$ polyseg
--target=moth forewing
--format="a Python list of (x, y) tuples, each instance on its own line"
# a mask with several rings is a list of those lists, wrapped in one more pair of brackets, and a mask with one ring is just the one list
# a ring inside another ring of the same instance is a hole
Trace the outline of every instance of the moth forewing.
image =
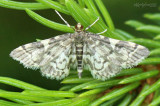
[(86, 65), (88, 65), (91, 72), (94, 78), (98, 79), (105, 80), (115, 75), (121, 71), (121, 70), (126, 68), (130, 68), (137, 65), (140, 62), (149, 55), (149, 50), (143, 46), (130, 42), (118, 40), (114, 39), (91, 33), (88, 33), (87, 36), (87, 45), (86, 43), (87, 51), (88, 51), (87, 54), (84, 59), (86, 60)]

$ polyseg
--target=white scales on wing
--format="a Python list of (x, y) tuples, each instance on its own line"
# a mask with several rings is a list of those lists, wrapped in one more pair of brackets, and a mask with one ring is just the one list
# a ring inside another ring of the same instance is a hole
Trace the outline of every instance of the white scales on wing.
[[(59, 80), (64, 78), (69, 75), (70, 66), (71, 67), (77, 68), (79, 78), (80, 77), (81, 78), (82, 71), (86, 68), (89, 69), (93, 77), (97, 79), (105, 80), (115, 75), (121, 71), (123, 69), (130, 68), (137, 65), (140, 62), (149, 55), (149, 50), (143, 46), (130, 42), (118, 40), (102, 36), (102, 35), (91, 33), (85, 31), (97, 22), (99, 18), (96, 21), (84, 30), (83, 31), (83, 27), (79, 22), (76, 26), (75, 29), (75, 33), (68, 33), (44, 40), (27, 44), (19, 47), (13, 50), (10, 55), (14, 60), (20, 61), (25, 67), (35, 69), (40, 69), (43, 75), (49, 78)], [(70, 27), (70, 26), (65, 20), (64, 22)], [(57, 14), (64, 20), (60, 15), (59, 13)]]

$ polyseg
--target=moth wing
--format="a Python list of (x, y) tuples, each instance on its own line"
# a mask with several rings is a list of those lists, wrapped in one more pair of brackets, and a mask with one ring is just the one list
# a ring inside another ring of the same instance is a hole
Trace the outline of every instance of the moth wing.
[(73, 39), (73, 34), (68, 33), (68, 34), (61, 35), (51, 38), (44, 40), (43, 40), (36, 42), (30, 43), (19, 47), (13, 50), (10, 54), (11, 57), (16, 60), (23, 64), (25, 67), (33, 69), (38, 69), (47, 65), (52, 61), (59, 56), (63, 56), (61, 55), (60, 54), (64, 52), (67, 47), (70, 49)]
[(40, 68), (41, 70), (42, 75), (47, 77), (48, 78), (59, 80), (60, 80), (64, 78), (69, 75), (70, 65), (73, 60), (74, 62), (76, 58), (75, 55), (72, 55), (72, 49), (71, 49), (73, 44), (68, 44), (70, 45), (65, 46), (59, 55), (55, 57), (49, 62), (45, 65), (44, 65)]
[(91, 72), (94, 78), (98, 79), (105, 80), (115, 75), (121, 71), (121, 69), (131, 68), (132, 67), (138, 65), (139, 61), (140, 62), (149, 55), (149, 50), (143, 46), (130, 42), (118, 40), (102, 36), (103, 35), (99, 35), (90, 33), (85, 37), (87, 37), (85, 42), (86, 50), (84, 50), (86, 55), (85, 54), (84, 61)]

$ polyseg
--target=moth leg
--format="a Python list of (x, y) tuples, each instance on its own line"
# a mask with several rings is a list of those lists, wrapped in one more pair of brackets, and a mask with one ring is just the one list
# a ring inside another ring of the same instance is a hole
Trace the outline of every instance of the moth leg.
[(107, 29), (106, 29), (103, 31), (96, 34), (100, 35), (104, 33), (107, 32)]

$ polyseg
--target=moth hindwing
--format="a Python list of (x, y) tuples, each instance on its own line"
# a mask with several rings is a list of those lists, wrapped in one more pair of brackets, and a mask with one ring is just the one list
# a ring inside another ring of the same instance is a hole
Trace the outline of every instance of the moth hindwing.
[(88, 32), (79, 29), (74, 33), (69, 33), (44, 40), (27, 44), (19, 47), (13, 50), (10, 54), (11, 57), (16, 60), (23, 64), (25, 67), (33, 69), (40, 69), (42, 74), (43, 75), (49, 78), (59, 80), (64, 78), (69, 75), (70, 66), (71, 67), (77, 68), (79, 78), (80, 77), (81, 77), (82, 72), (85, 68), (89, 70), (94, 78), (98, 79), (105, 80), (115, 75), (121, 71), (121, 70), (126, 68), (130, 68), (137, 65), (140, 62), (149, 55), (149, 50), (143, 46), (130, 42), (123, 41), (117, 40), (92, 33)]

